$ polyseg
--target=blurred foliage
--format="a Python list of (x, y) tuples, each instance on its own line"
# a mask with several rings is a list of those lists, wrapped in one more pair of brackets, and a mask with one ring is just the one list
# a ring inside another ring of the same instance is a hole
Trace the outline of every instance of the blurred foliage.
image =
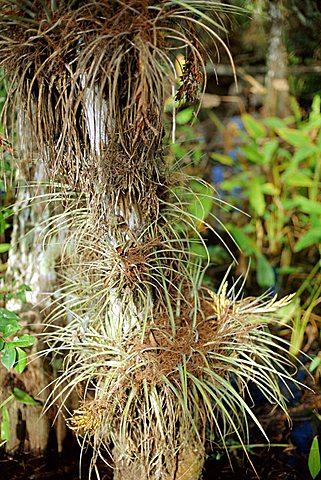
[[(0, 355), (1, 363), (9, 372), (12, 368), (17, 374), (23, 373), (27, 367), (28, 357), (26, 350), (37, 342), (35, 337), (23, 332), (25, 327), (21, 324), (19, 315), (5, 307), (7, 302), (12, 299), (18, 300), (22, 303), (26, 303), (26, 292), (31, 291), (30, 287), (24, 284), (13, 288), (1, 283), (0, 296)], [(12, 181), (14, 174), (14, 170), (12, 165), (12, 161), (14, 154), (14, 149), (4, 137), (2, 124), (0, 124), (0, 148), (1, 152), (0, 169), (0, 275), (5, 273), (7, 265), (6, 262), (7, 256), (10, 249), (10, 229), (12, 228), (13, 210), (12, 208), (14, 191)], [(1, 419), (0, 424), (0, 447), (10, 439), (10, 417), (7, 404), (15, 400), (26, 405), (37, 405), (40, 403), (32, 397), (26, 392), (17, 387), (14, 387), (11, 395), (0, 404)], [(6, 97), (6, 86), (2, 77), (0, 80), (0, 116), (2, 111)], [(1, 78), (4, 73), (0, 70)]]
[[(195, 239), (195, 243), (191, 242), (191, 253), (205, 261), (209, 261), (216, 265), (227, 263), (228, 259), (231, 260), (231, 256), (228, 252), (221, 238), (221, 234), (216, 229), (217, 223), (220, 223), (219, 219), (214, 215), (215, 205), (220, 203), (217, 193), (212, 185), (202, 179), (209, 180), (210, 170), (208, 162), (208, 155), (206, 151), (206, 143), (200, 125), (200, 120), (196, 117), (191, 128), (190, 122), (194, 115), (195, 111), (194, 107), (187, 107), (179, 110), (175, 118), (175, 142), (170, 142), (168, 146), (167, 155), (167, 160), (170, 165), (175, 165), (179, 164), (185, 176), (185, 188), (176, 190), (175, 193), (183, 204), (189, 216), (191, 227), (188, 233), (190, 240)], [(204, 244), (197, 241), (198, 233), (204, 237)], [(208, 241), (208, 237), (214, 235), (216, 242), (212, 244)], [(176, 229), (180, 230), (180, 225), (176, 224)], [(221, 225), (220, 229), (225, 227)]]
[[(201, 170), (204, 178), (211, 176), (211, 170), (208, 166), (208, 157), (215, 161), (213, 168), (219, 169), (222, 181), (217, 181), (215, 186), (221, 193), (226, 205), (215, 212), (224, 226), (235, 239), (245, 257), (252, 257), (255, 261), (252, 265), (256, 270), (257, 283), (262, 287), (272, 287), (275, 283), (275, 275), (301, 272), (303, 267), (300, 263), (300, 258), (304, 255), (304, 263), (313, 265), (319, 257), (321, 237), (320, 174), (321, 164), (321, 126), (320, 97), (316, 96), (311, 107), (311, 112), (307, 118), (302, 118), (300, 109), (296, 106), (294, 115), (285, 119), (273, 118), (258, 119), (248, 114), (241, 115), (241, 124), (233, 127), (234, 139), (229, 138), (225, 153), (206, 152), (204, 141), (196, 143), (198, 124), (192, 129), (183, 123), (177, 130), (178, 143), (171, 146), (170, 159), (180, 158), (186, 172)], [(206, 186), (195, 182), (190, 185), (195, 194), (199, 193), (202, 199), (198, 198), (202, 211), (208, 213), (215, 202), (210, 203)], [(190, 109), (186, 109), (180, 112), (182, 118), (189, 117)], [(245, 215), (227, 204), (234, 206), (250, 215), (250, 219)], [(222, 259), (227, 260), (226, 255), (222, 254)]]
[[(7, 255), (10, 248), (10, 238), (9, 231), (12, 226), (12, 209), (10, 206), (13, 202), (12, 196), (14, 195), (13, 188), (12, 179), (14, 175), (13, 162), (14, 150), (7, 140), (6, 141), (3, 135), (3, 127), (0, 121), (0, 276), (6, 271), (7, 263), (6, 265)], [(3, 72), (0, 68), (0, 117), (6, 97), (6, 86), (3, 77)]]
[[(289, 63), (300, 64), (298, 63), (309, 64), (312, 59), (321, 60), (320, 38), (321, 20), (321, 13), (320, 6), (316, 0), (283, 0), (282, 5), (287, 34), (285, 39), (288, 47), (289, 52), (293, 52)], [(239, 47), (244, 48), (246, 53), (250, 48), (255, 55), (251, 62), (258, 59), (258, 53), (263, 61), (266, 51), (266, 47), (268, 40), (268, 31), (270, 19), (268, 13), (270, 0), (230, 0), (233, 4), (244, 8), (244, 15), (234, 14), (233, 20), (235, 25), (234, 30), (240, 40)], [(240, 36), (240, 29), (243, 31)]]
[(288, 49), (296, 60), (297, 63), (309, 64), (312, 59), (317, 60), (321, 60), (320, 36), (321, 26), (321, 13), (319, 1), (311, 0), (288, 0), (285, 3), (285, 15), (288, 26), (288, 33), (287, 37)]
[[(257, 287), (264, 289), (297, 291), (294, 301), (282, 311), (282, 324), (291, 325), (290, 348), (292, 354), (297, 355), (302, 348), (307, 351), (319, 336), (319, 325), (321, 317), (318, 312), (321, 296), (320, 278), (321, 274), (320, 256), (321, 234), (321, 191), (320, 186), (321, 164), (321, 126), (320, 97), (315, 95), (309, 114), (305, 114), (293, 99), (292, 103), (293, 115), (284, 119), (274, 118), (259, 118), (245, 113), (239, 117), (232, 118), (225, 128), (223, 145), (221, 151), (208, 151), (205, 141), (197, 142), (197, 138), (202, 138), (202, 129), (200, 123), (196, 121), (193, 128), (178, 123), (176, 134), (179, 143), (171, 145), (169, 158), (174, 162), (180, 159), (185, 171), (201, 176), (206, 180), (212, 180), (217, 191), (211, 193), (203, 182), (190, 182), (190, 198), (184, 198), (192, 214), (195, 210), (204, 220), (201, 232), (210, 254), (210, 260), (216, 267), (231, 262), (231, 257), (225, 246), (226, 241), (232, 253), (239, 261), (238, 271), (246, 272), (247, 266), (251, 260), (250, 279), (252, 283), (249, 290), (257, 292)], [(321, 354), (317, 354), (312, 364), (313, 371), (321, 371)], [(180, 111), (180, 118), (190, 117), (191, 110)], [(228, 241), (227, 229), (239, 247)], [(217, 231), (217, 236), (210, 235), (209, 224)], [(199, 249), (197, 254), (207, 259), (206, 252)]]
[[(237, 142), (232, 149), (237, 150), (237, 160), (229, 172), (225, 172), (225, 179), (219, 186), (226, 194), (226, 200), (252, 215), (249, 222), (244, 216), (234, 213), (225, 219), (225, 224), (236, 240), (245, 256), (256, 258), (257, 279), (260, 286), (267, 287), (274, 285), (274, 267), (278, 273), (288, 273), (300, 270), (300, 255), (304, 255), (304, 262), (312, 265), (319, 259), (321, 236), (320, 177), (321, 161), (321, 129), (320, 96), (315, 96), (308, 119), (303, 119), (298, 108), (293, 116), (283, 119), (275, 118), (257, 119), (247, 114), (242, 115), (242, 128), (238, 130)], [(217, 162), (226, 164), (230, 151), (225, 156), (213, 155)]]
[[(321, 15), (320, 3), (316, 0), (283, 0), (282, 7), (284, 18), (284, 38), (288, 53), (288, 62), (290, 66), (321, 66), (321, 49), (320, 45)], [(242, 67), (246, 70), (247, 66), (265, 65), (266, 56), (269, 40), (269, 33), (271, 24), (268, 11), (270, 0), (230, 0), (234, 4), (243, 7), (247, 13), (243, 15), (234, 15), (232, 23), (233, 27), (230, 37), (230, 47), (237, 65)], [(304, 101), (311, 100), (316, 93), (321, 93), (320, 80), (320, 72), (303, 72), (289, 75), (290, 93)]]

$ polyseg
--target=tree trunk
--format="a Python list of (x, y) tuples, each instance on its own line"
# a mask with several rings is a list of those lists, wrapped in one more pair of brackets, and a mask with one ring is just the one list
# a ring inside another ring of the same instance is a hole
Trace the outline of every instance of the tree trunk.
[(182, 441), (181, 449), (174, 459), (175, 461), (171, 463), (171, 469), (165, 470), (166, 461), (164, 461), (160, 468), (155, 470), (155, 473), (151, 475), (146, 465), (142, 462), (127, 463), (123, 456), (121, 456), (117, 460), (117, 455), (115, 455), (115, 463), (114, 480), (123, 480), (132, 478), (136, 480), (198, 480), (201, 476), (204, 463), (205, 454), (204, 449), (200, 449), (199, 445), (190, 440), (186, 434)]
[(290, 114), (289, 101), (288, 66), (288, 59), (287, 50), (284, 41), (284, 6), (282, 0), (269, 0), (268, 15), (270, 19), (269, 44), (267, 55), (267, 68), (266, 85), (267, 91), (264, 106), (264, 112), (266, 116), (272, 116), (285, 117)]
[[(41, 198), (48, 191), (42, 184), (45, 180), (43, 164), (39, 162), (32, 176), (36, 184), (31, 187), (27, 184), (31, 179), (25, 177), (18, 189), (17, 201), (14, 208), (15, 212), (12, 237), (12, 246), (9, 253), (8, 266), (6, 277), (6, 287), (13, 290), (24, 284), (31, 288), (31, 292), (26, 292), (26, 305), (16, 299), (8, 300), (6, 307), (19, 313), (24, 332), (36, 336), (43, 332), (43, 321), (51, 303), (51, 295), (55, 287), (57, 274), (55, 270), (55, 265), (60, 253), (61, 245), (57, 238), (53, 238), (45, 245), (43, 239), (43, 233), (46, 222), (50, 215), (50, 209), (45, 196)], [(10, 438), (6, 445), (6, 450), (11, 453), (20, 451), (38, 454), (45, 452), (47, 447), (51, 423), (49, 416), (42, 414), (43, 405), (47, 397), (48, 392), (47, 387), (50, 380), (50, 375), (48, 369), (48, 361), (36, 354), (45, 348), (40, 336), (30, 352), (29, 365), (21, 375), (12, 370), (8, 371), (1, 365), (0, 374), (1, 394), (0, 401), (3, 401), (11, 395), (14, 387), (18, 387), (39, 401), (39, 406), (32, 406), (26, 405), (16, 400), (11, 401), (8, 405), (10, 420)], [(64, 435), (59, 421), (60, 437)], [(40, 198), (32, 199), (33, 195)]]

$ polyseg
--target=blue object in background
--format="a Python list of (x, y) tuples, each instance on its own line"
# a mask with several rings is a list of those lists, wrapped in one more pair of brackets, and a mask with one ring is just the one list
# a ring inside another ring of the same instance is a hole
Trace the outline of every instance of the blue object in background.
[[(215, 162), (211, 170), (211, 180), (219, 194), (223, 194), (225, 192), (220, 188), (220, 184), (228, 177), (239, 171), (237, 163), (240, 154), (240, 150), (239, 146), (241, 142), (241, 138), (235, 136), (235, 143), (232, 149), (227, 152), (227, 155), (231, 158), (233, 162), (233, 166), (225, 166)], [(245, 131), (244, 125), (240, 116), (232, 116), (229, 123), (234, 123), (240, 131)], [(237, 197), (240, 195), (242, 190), (240, 187), (236, 187), (230, 192)], [(224, 175), (227, 171), (228, 175)]]
[(212, 167), (211, 172), (211, 181), (215, 184), (216, 188), (220, 183), (224, 181), (225, 177), (224, 176), (225, 167), (219, 164), (216, 164)]
[(320, 422), (316, 416), (312, 412), (308, 415), (304, 416), (292, 416), (293, 425), (291, 433), (290, 438), (292, 442), (297, 448), (297, 453), (300, 454), (306, 455), (309, 453), (310, 449), (313, 439), (318, 433), (320, 429)]

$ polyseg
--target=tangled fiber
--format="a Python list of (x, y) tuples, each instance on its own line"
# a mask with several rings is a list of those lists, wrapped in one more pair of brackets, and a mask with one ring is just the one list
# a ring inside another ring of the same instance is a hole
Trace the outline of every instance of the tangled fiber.
[(174, 62), (178, 52), (183, 50), (187, 57), (178, 94), (179, 99), (195, 100), (201, 88), (207, 51), (204, 42), (213, 39), (223, 43), (215, 30), (224, 28), (208, 12), (227, 9), (218, 2), (132, 0), (125, 2), (119, 0), (83, 1), (59, 1), (53, 2), (23, 0), (10, 2), (0, 1), (0, 39), (1, 63), (9, 80), (9, 92), (10, 104), (17, 104), (20, 110), (21, 147), (24, 158), (44, 158), (49, 176), (90, 195), (91, 205), (95, 204), (100, 218), (103, 210), (107, 211), (106, 222), (110, 218), (111, 212), (124, 216), (127, 223), (141, 224), (144, 219), (154, 218), (158, 210), (159, 191), (166, 177), (166, 169), (162, 152), (162, 140), (164, 133), (164, 102), (177, 78)]
[[(198, 278), (179, 296), (170, 292), (176, 300), (166, 307), (153, 301), (145, 302), (145, 316), (138, 325), (120, 334), (107, 307), (103, 324), (102, 314), (92, 311), (90, 320), (84, 321), (88, 308), (83, 305), (73, 309), (73, 318), (67, 327), (56, 327), (49, 342), (50, 350), (65, 357), (64, 372), (56, 383), (52, 396), (56, 400), (61, 396), (65, 401), (74, 389), (79, 389), (83, 400), (69, 420), (69, 426), (88, 441), (94, 448), (93, 466), (98, 455), (114, 459), (121, 478), (130, 472), (135, 472), (136, 478), (177, 478), (177, 471), (182, 456), (190, 449), (189, 460), (194, 466), (193, 475), (185, 472), (186, 478), (198, 478), (203, 464), (205, 440), (211, 438), (225, 447), (232, 433), (243, 446), (248, 440), (248, 421), (255, 422), (268, 442), (267, 437), (244, 397), (245, 392), (249, 395), (248, 384), (253, 383), (271, 404), (287, 410), (281, 388), (286, 388), (291, 365), (285, 344), (276, 345), (273, 336), (266, 328), (266, 324), (277, 316), (278, 310), (290, 301), (290, 296), (279, 301), (274, 298), (243, 299), (235, 284), (229, 291), (224, 283), (217, 294), (203, 288), (197, 289)], [(173, 335), (171, 315), (173, 316), (176, 330)], [(185, 470), (192, 468), (190, 463), (186, 463)]]

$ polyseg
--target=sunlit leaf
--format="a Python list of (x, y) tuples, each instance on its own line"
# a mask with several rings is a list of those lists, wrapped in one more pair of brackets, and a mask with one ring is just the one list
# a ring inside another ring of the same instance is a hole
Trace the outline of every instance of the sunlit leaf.
[(176, 123), (179, 125), (183, 125), (189, 122), (193, 119), (194, 115), (194, 109), (193, 107), (189, 107), (182, 110), (176, 114)]
[(20, 319), (16, 314), (4, 308), (0, 308), (0, 332), (2, 332), (4, 337), (7, 337), (16, 333), (21, 329), (21, 327), (18, 322)]
[(264, 144), (262, 149), (263, 151), (264, 163), (270, 163), (274, 153), (275, 153), (278, 147), (278, 143), (277, 139), (274, 139), (270, 140)]
[(288, 128), (283, 127), (285, 128), (278, 128), (277, 131), (278, 135), (287, 142), (291, 145), (295, 146), (299, 146), (299, 147), (308, 145), (310, 144), (310, 140), (308, 136), (308, 135), (303, 132), (296, 129)]
[(293, 157), (293, 163), (297, 164), (303, 160), (317, 153), (319, 153), (319, 148), (315, 145), (306, 145), (301, 147), (295, 152), (295, 153)]
[(183, 158), (186, 153), (187, 153), (185, 148), (181, 145), (177, 143), (172, 143), (171, 146), (171, 150), (176, 157), (179, 158)]
[(14, 367), (14, 368), (18, 374), (22, 373), (24, 371), (27, 364), (27, 355), (25, 351), (18, 347), (16, 347), (17, 359), (17, 361)]
[(313, 372), (320, 366), (321, 362), (321, 357), (319, 356), (315, 356), (312, 360), (310, 366), (309, 365), (309, 370), (311, 373)]
[(229, 166), (233, 165), (233, 160), (230, 156), (214, 152), (215, 153), (211, 153), (210, 157), (221, 164)]
[(287, 275), (295, 273), (299, 273), (302, 272), (302, 268), (300, 267), (288, 266), (284, 266), (277, 269), (278, 274), (283, 275)]
[(251, 182), (249, 188), (249, 200), (251, 205), (253, 209), (259, 216), (263, 216), (264, 212), (265, 212), (266, 204), (261, 184), (257, 178), (254, 178)]
[(18, 321), (20, 320), (18, 315), (13, 312), (10, 311), (6, 309), (1, 307), (0, 310), (0, 319), (9, 320), (9, 321), (14, 320)]
[(8, 370), (12, 368), (16, 360), (16, 351), (14, 347), (9, 343), (6, 343), (2, 353), (2, 356), (1, 361), (4, 367), (8, 369)]
[(313, 245), (315, 245), (321, 242), (321, 226), (313, 228), (312, 228), (301, 237), (296, 244), (294, 250), (296, 252), (298, 252)]
[(12, 246), (8, 243), (0, 243), (0, 253), (4, 253), (9, 251), (10, 250), (10, 246)]
[(240, 149), (243, 154), (247, 159), (256, 164), (262, 164), (264, 159), (263, 160), (263, 156), (259, 151), (256, 145), (247, 145), (240, 147)]
[(264, 125), (257, 120), (252, 116), (248, 114), (242, 114), (242, 119), (244, 126), (251, 138), (256, 139), (264, 137), (266, 134), (266, 130), (264, 126)]
[(242, 174), (235, 174), (230, 178), (221, 182), (220, 187), (224, 190), (230, 191), (236, 188), (240, 188), (246, 185), (247, 177), (244, 173), (240, 173)]
[(321, 98), (320, 95), (315, 95), (312, 102), (311, 109), (312, 113), (320, 115)]
[(36, 339), (36, 338), (30, 335), (25, 334), (17, 338), (14, 338), (10, 343), (15, 346), (23, 347), (27, 347), (32, 345), (35, 343)]
[(294, 198), (293, 203), (295, 205), (300, 208), (303, 212), (310, 214), (320, 214), (321, 216), (321, 203), (318, 202), (307, 198), (302, 196), (298, 196)]
[(22, 303), (26, 303), (26, 292), (29, 292), (33, 290), (27, 285), (23, 284), (22, 284), (14, 294), (13, 293), (14, 297), (22, 301)]
[(261, 185), (261, 189), (264, 194), (273, 196), (275, 195), (279, 195), (280, 192), (278, 188), (273, 184), (268, 182), (269, 183), (263, 183), (265, 184)]
[(278, 158), (282, 160), (285, 159), (291, 162), (292, 158), (292, 153), (288, 150), (285, 148), (281, 148), (281, 146), (278, 150)]
[(310, 473), (313, 479), (315, 479), (318, 475), (321, 469), (321, 464), (319, 447), (318, 436), (314, 436), (310, 449), (308, 460), (308, 465)]
[(286, 125), (285, 121), (282, 119), (278, 117), (268, 117), (270, 118), (263, 119), (262, 122), (265, 125), (271, 128), (275, 128), (273, 129), (280, 128), (284, 128)]
[(288, 186), (305, 187), (310, 187), (314, 185), (314, 183), (312, 179), (308, 176), (303, 173), (292, 173), (285, 176), (284, 180)]

